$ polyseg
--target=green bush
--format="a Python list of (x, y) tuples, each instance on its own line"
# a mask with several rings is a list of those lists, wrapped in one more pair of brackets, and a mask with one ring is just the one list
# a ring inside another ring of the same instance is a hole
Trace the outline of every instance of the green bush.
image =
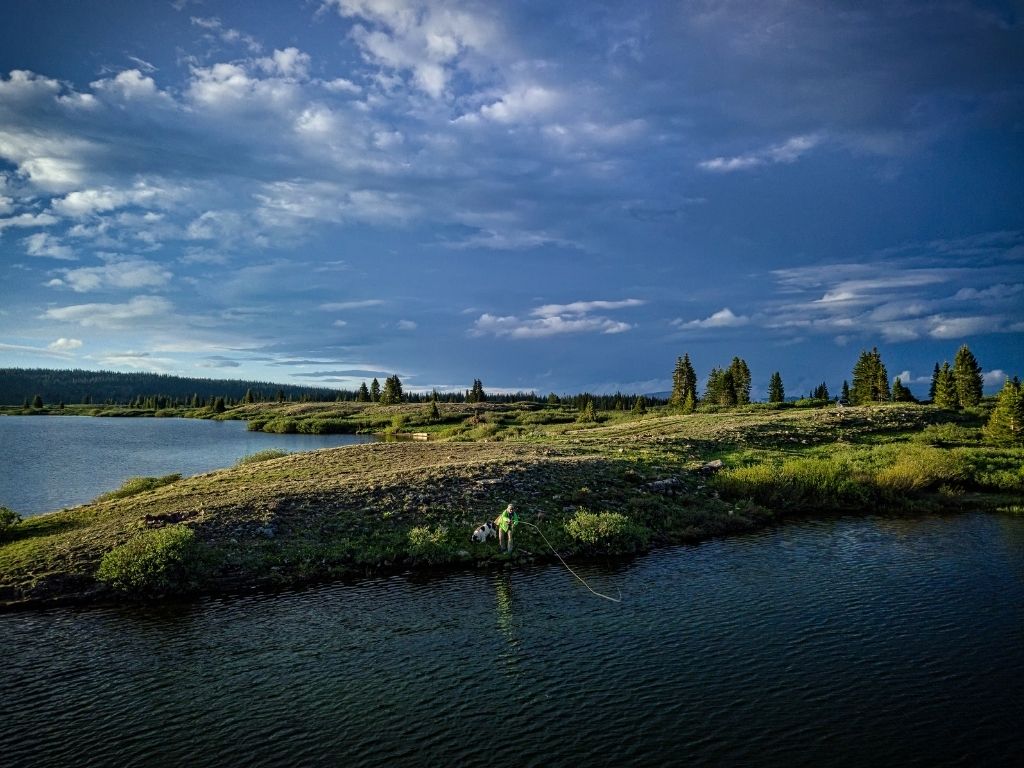
[(809, 508), (824, 505), (844, 505), (862, 501), (869, 490), (853, 477), (848, 463), (839, 458), (808, 458), (789, 459), (778, 464), (768, 462), (724, 471), (715, 478), (714, 484), (724, 497), (733, 499), (748, 498), (771, 508)]
[(875, 484), (883, 491), (900, 493), (922, 491), (935, 488), (941, 485), (954, 485), (962, 484), (969, 478), (969, 466), (960, 454), (931, 447), (903, 446), (895, 461), (877, 472), (875, 476)]
[(183, 476), (179, 473), (158, 477), (133, 477), (125, 481), (119, 489), (101, 495), (95, 500), (98, 502), (124, 498), (161, 487), (178, 481)]
[(0, 540), (12, 528), (16, 525), (21, 522), (21, 516), (16, 512), (5, 506), (0, 506)]
[(592, 512), (581, 506), (565, 524), (565, 530), (571, 539), (587, 548), (598, 549), (610, 553), (632, 552), (645, 547), (650, 539), (650, 531), (621, 513), (615, 512)]
[(981, 440), (981, 434), (979, 430), (973, 429), (950, 423), (928, 424), (922, 431), (912, 436), (911, 440), (916, 443), (934, 446), (976, 445)]
[(287, 418), (278, 418), (268, 421), (263, 427), (263, 431), (268, 433), (285, 434), (292, 434), (298, 432), (298, 425), (295, 419)]
[(120, 592), (143, 596), (148, 596), (187, 591), (195, 586), (194, 582), (199, 570), (198, 544), (193, 530), (184, 525), (176, 525), (145, 532), (106, 553), (103, 557), (96, 574), (97, 579)]
[(408, 546), (410, 554), (418, 559), (431, 563), (437, 563), (444, 562), (450, 559), (454, 551), (454, 547), (449, 543), (449, 528), (438, 525), (434, 529), (427, 526), (416, 526), (408, 531)]
[(267, 449), (242, 457), (236, 462), (236, 466), (242, 466), (279, 458), (290, 455), (289, 452), (277, 449)]

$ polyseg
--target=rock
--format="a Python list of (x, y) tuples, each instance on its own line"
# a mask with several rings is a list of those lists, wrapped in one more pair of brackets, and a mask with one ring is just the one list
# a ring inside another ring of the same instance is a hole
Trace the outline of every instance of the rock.
[(700, 467), (699, 471), (704, 474), (712, 474), (721, 470), (724, 465), (722, 459), (717, 459), (705, 463), (705, 464)]

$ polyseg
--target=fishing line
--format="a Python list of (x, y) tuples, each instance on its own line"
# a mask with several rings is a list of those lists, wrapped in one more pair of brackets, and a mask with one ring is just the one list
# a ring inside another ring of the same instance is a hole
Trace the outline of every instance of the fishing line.
[(619, 590), (619, 598), (614, 598), (596, 591), (580, 576), (568, 565), (547, 539), (539, 527), (531, 523), (524, 521), (519, 521), (520, 524), (527, 525), (535, 529), (540, 535), (547, 545), (563, 565), (573, 575), (592, 593), (597, 596), (616, 603), (622, 603), (621, 590)]

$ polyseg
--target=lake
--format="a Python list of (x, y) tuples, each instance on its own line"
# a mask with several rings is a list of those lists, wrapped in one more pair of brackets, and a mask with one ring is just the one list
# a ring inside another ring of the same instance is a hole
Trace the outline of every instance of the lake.
[(111, 418), (60, 416), (4, 416), (0, 418), (0, 503), (26, 516), (84, 503), (107, 491), (114, 490), (128, 477), (164, 475), (179, 472), (188, 476), (230, 466), (241, 457), (263, 450), (305, 451), (372, 441), (373, 437), (352, 435), (280, 435), (248, 431), (245, 422), (170, 418)]
[(1024, 518), (966, 513), (905, 519), (867, 517), (801, 522), (751, 535), (662, 550), (618, 565), (572, 564), (598, 591), (623, 593), (621, 605), (594, 598), (560, 564), (500, 573), (471, 571), (433, 579), (394, 577), (273, 594), (228, 597), (147, 609), (66, 609), (0, 615), (4, 658), (0, 686), (0, 752), (5, 766), (164, 765), (525, 766), (937, 766), (1014, 765), (1024, 749)]

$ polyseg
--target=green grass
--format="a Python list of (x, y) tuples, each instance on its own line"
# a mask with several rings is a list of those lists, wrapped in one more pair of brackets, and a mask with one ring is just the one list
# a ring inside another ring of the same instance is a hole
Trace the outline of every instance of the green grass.
[(290, 455), (290, 452), (277, 449), (267, 449), (244, 456), (236, 461), (235, 467), (258, 463), (284, 457)]
[[(250, 429), (388, 431), (398, 438), (420, 431), (429, 433), (429, 442), (400, 440), (305, 454), (259, 453), (239, 461), (235, 468), (193, 477), (137, 478), (88, 505), (29, 519), (14, 526), (0, 548), (0, 604), (44, 600), (63, 595), (87, 595), (104, 584), (117, 584), (125, 595), (283, 585), (383, 570), (508, 562), (493, 543), (469, 544), (469, 533), (512, 501), (564, 557), (628, 554), (654, 546), (746, 531), (792, 514), (983, 505), (1016, 511), (1024, 494), (1024, 448), (995, 448), (978, 443), (978, 414), (951, 414), (915, 404), (842, 409), (750, 406), (695, 414), (602, 412), (597, 424), (576, 424), (577, 411), (560, 407), (441, 404), (441, 419), (432, 419), (424, 405), (382, 406), (345, 403), (289, 403), (245, 405), (220, 416), (249, 420)], [(516, 559), (553, 557), (536, 530), (521, 525), (515, 532)], [(721, 459), (727, 468), (711, 478), (698, 471), (709, 459)], [(157, 564), (168, 562), (167, 578), (150, 574), (150, 555)], [(660, 492), (657, 482), (672, 479), (671, 492)], [(188, 547), (178, 540), (159, 537), (193, 536)], [(185, 552), (175, 561), (162, 559), (167, 552)], [(157, 534), (178, 527), (191, 533)]]

